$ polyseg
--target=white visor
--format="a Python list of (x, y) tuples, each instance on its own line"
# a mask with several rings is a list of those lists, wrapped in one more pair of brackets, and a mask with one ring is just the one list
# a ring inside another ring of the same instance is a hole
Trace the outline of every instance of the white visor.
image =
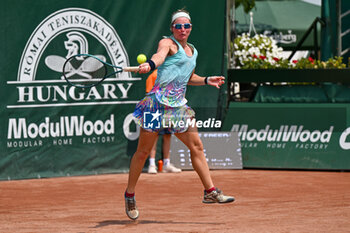
[(184, 12), (177, 12), (179, 13), (175, 13), (172, 17), (172, 22), (171, 20), (172, 24), (177, 18), (184, 17), (190, 20), (191, 20), (190, 16), (188, 16), (190, 15)]

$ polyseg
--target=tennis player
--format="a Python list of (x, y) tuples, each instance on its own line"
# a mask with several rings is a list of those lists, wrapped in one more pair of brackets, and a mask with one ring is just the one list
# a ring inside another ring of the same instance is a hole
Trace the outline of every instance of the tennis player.
[[(183, 10), (179, 10), (172, 14), (171, 27), (172, 35), (159, 41), (157, 52), (147, 61), (139, 66), (139, 73), (147, 73), (157, 68), (158, 74), (154, 87), (136, 106), (134, 114), (141, 128), (137, 149), (131, 160), (128, 182), (127, 188), (125, 192), (125, 207), (127, 216), (132, 220), (136, 220), (139, 216), (139, 212), (136, 205), (135, 194), (135, 188), (147, 158), (158, 135), (159, 130), (162, 130), (163, 125), (151, 128), (144, 124), (146, 116), (146, 114), (153, 113), (152, 121), (160, 116), (168, 122), (182, 121), (185, 122), (194, 118), (195, 114), (191, 108), (186, 105), (187, 101), (185, 95), (187, 85), (210, 85), (219, 88), (224, 82), (224, 77), (220, 76), (202, 77), (194, 73), (194, 70), (196, 65), (197, 51), (194, 46), (188, 43), (187, 41), (192, 29), (191, 19), (189, 13)], [(168, 129), (177, 137), (189, 148), (193, 167), (199, 176), (204, 187), (204, 194), (203, 203), (224, 203), (233, 202), (234, 198), (230, 196), (225, 196), (222, 191), (214, 186), (206, 159), (204, 155), (203, 146), (196, 127), (191, 125), (174, 124)]]

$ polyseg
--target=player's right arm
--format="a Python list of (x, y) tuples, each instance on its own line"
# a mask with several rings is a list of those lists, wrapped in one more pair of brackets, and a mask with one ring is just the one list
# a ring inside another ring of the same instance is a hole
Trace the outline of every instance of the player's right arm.
[(167, 38), (160, 40), (160, 41), (158, 45), (157, 53), (154, 54), (151, 59), (156, 65), (156, 67), (160, 66), (164, 62), (166, 58), (169, 54), (170, 52), (170, 48), (172, 44), (172, 40)]
[[(156, 68), (160, 66), (164, 62), (166, 58), (170, 53), (171, 47), (173, 43), (171, 39), (166, 38), (159, 41), (157, 52), (152, 56), (151, 61), (154, 63), (155, 67)], [(139, 66), (140, 70), (139, 73), (148, 73), (151, 69), (149, 62), (145, 62)]]

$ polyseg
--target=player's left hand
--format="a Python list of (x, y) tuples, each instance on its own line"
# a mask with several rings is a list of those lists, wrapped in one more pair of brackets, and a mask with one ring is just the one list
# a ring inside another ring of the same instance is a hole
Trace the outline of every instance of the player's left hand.
[(213, 86), (219, 89), (221, 85), (225, 83), (225, 77), (221, 76), (212, 76), (208, 77), (208, 81), (207, 79), (208, 85), (209, 85)]

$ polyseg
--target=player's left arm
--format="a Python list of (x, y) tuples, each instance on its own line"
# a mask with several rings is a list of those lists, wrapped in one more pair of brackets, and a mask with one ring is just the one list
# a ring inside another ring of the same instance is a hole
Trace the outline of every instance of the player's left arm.
[(188, 85), (193, 85), (197, 86), (204, 85), (210, 85), (215, 87), (220, 88), (221, 85), (224, 84), (225, 77), (221, 76), (215, 76), (203, 77), (198, 75), (194, 73), (193, 72), (188, 82)]

